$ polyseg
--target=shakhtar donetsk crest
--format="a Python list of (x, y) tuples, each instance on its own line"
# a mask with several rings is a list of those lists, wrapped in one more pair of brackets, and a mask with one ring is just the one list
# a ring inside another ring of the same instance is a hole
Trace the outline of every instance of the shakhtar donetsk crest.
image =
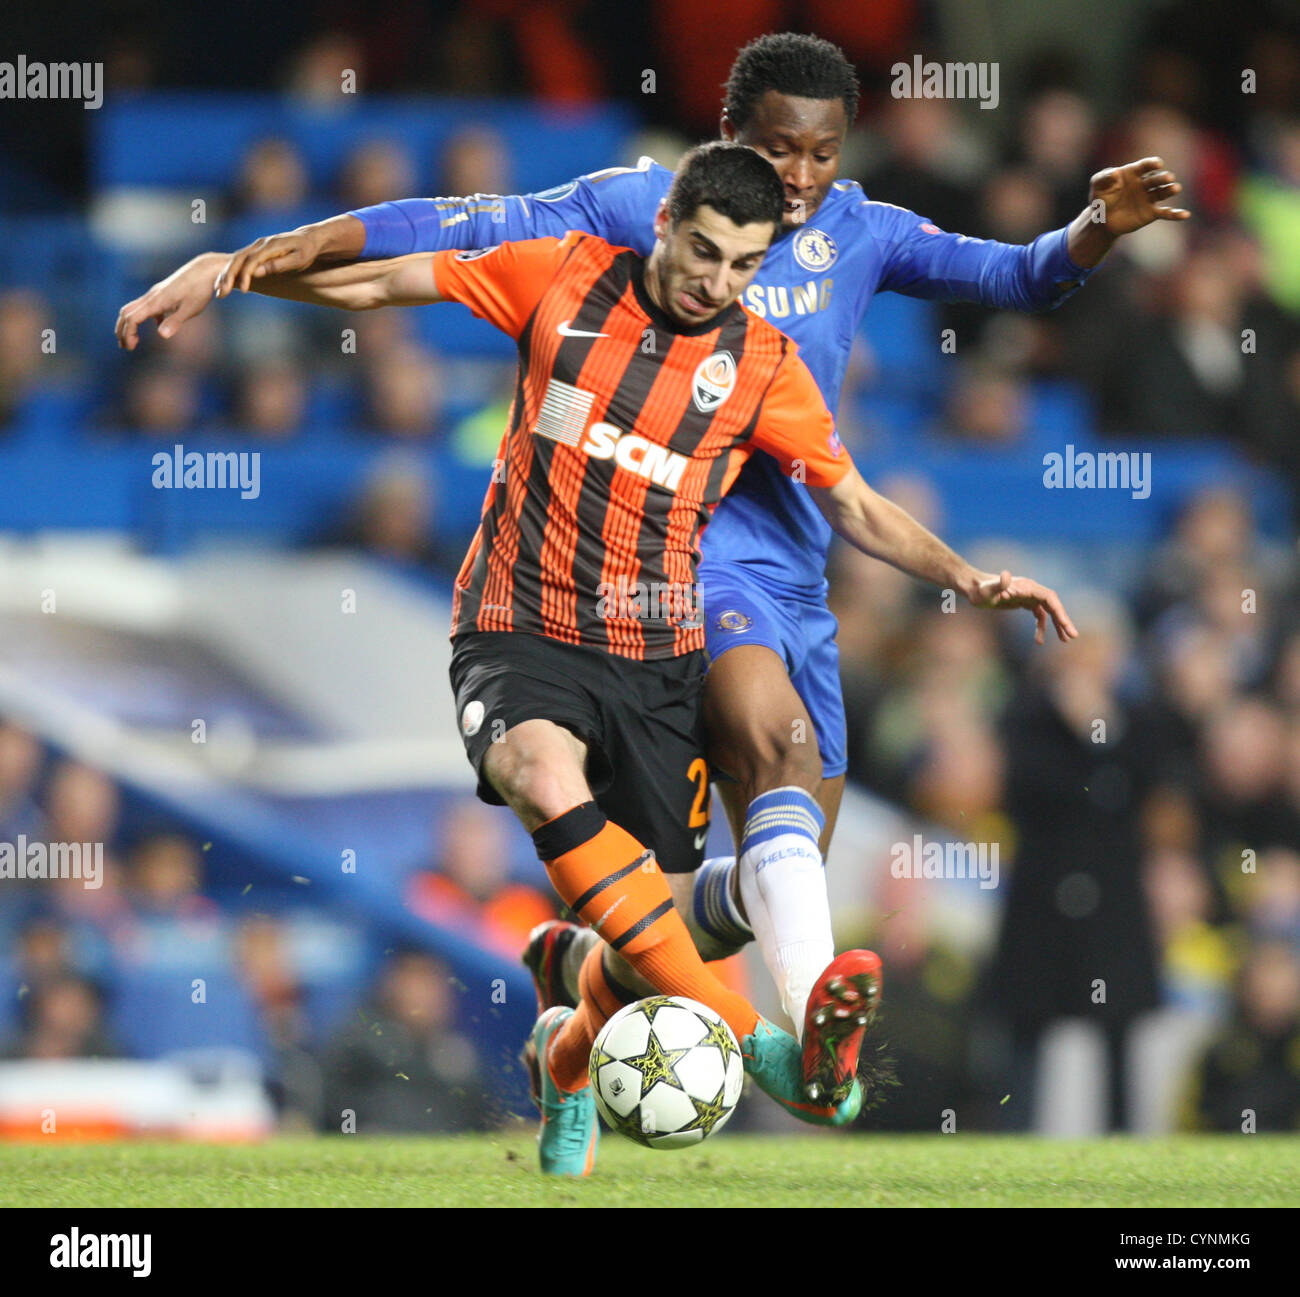
[(707, 358), (695, 370), (692, 387), (694, 404), (699, 411), (705, 414), (713, 414), (728, 398), (734, 389), (736, 376), (736, 362), (729, 351), (720, 351)]
[(837, 246), (833, 238), (817, 228), (809, 228), (799, 233), (795, 238), (793, 247), (795, 259), (801, 267), (810, 272), (820, 272), (828, 270), (834, 263), (838, 254)]

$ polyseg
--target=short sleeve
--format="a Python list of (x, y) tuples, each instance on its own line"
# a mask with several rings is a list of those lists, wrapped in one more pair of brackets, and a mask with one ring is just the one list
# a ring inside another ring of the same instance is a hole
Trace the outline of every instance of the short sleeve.
[(442, 299), (463, 303), (476, 315), (515, 338), (519, 337), (558, 269), (571, 250), (576, 235), (570, 234), (563, 239), (545, 238), (503, 243), (486, 248), (463, 251), (442, 251), (433, 255), (433, 271), (436, 290)]
[(771, 455), (790, 473), (801, 470), (801, 480), (812, 486), (831, 487), (844, 478), (852, 465), (851, 457), (840, 441), (833, 418), (810, 371), (792, 347), (781, 362), (765, 396), (752, 440), (753, 445)]

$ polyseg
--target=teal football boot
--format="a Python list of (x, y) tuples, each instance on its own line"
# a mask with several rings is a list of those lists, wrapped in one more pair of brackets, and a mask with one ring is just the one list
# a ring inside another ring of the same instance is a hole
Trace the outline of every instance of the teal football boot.
[(545, 1010), (537, 1020), (524, 1050), (524, 1058), (532, 1083), (532, 1097), (541, 1112), (541, 1127), (538, 1137), (540, 1168), (544, 1175), (585, 1177), (593, 1170), (599, 1138), (599, 1118), (590, 1086), (573, 1093), (563, 1091), (556, 1085), (545, 1062), (552, 1039), (575, 1010), (563, 1005)]

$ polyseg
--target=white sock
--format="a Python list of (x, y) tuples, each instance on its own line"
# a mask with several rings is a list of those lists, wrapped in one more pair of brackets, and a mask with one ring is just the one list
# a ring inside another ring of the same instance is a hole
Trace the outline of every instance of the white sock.
[(737, 872), (741, 898), (766, 965), (772, 975), (797, 1036), (802, 1042), (805, 1008), (814, 982), (835, 956), (823, 862), (818, 844), (825, 819), (814, 798), (800, 787), (783, 787), (759, 795), (748, 808)]

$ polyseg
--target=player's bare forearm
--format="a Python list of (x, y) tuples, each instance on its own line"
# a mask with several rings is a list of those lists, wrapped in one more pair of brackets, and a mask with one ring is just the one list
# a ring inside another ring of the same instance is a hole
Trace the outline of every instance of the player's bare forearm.
[(224, 297), (234, 290), (250, 292), (253, 279), (296, 271), (307, 271), (320, 266), (357, 261), (363, 254), (366, 238), (365, 227), (359, 219), (349, 214), (342, 214), (323, 221), (302, 226), (290, 231), (261, 237), (230, 255), (216, 280), (216, 296)]
[(832, 528), (849, 543), (870, 556), (881, 560), (916, 578), (944, 588), (954, 588), (974, 602), (981, 580), (988, 575), (978, 571), (898, 505), (875, 492), (862, 478), (855, 467), (835, 488), (814, 490), (813, 494)]
[(872, 490), (853, 467), (844, 479), (832, 489), (814, 489), (812, 493), (836, 533), (865, 553), (879, 559), (918, 579), (961, 592), (975, 607), (997, 610), (1024, 609), (1032, 611), (1037, 624), (1035, 640), (1042, 644), (1049, 619), (1063, 643), (1078, 635), (1056, 592), (1029, 579), (1012, 576), (1008, 570), (995, 575), (974, 568), (897, 505)]
[(314, 233), (316, 244), (316, 262), (321, 263), (327, 262), (332, 263), (357, 260), (361, 258), (366, 243), (366, 231), (363, 222), (353, 215), (344, 213), (313, 224), (303, 228)]
[(353, 311), (372, 310), (387, 306), (429, 304), (442, 300), (437, 293), (432, 268), (432, 254), (417, 253), (393, 259), (325, 266), (307, 270), (262, 275), (251, 280), (250, 290), (262, 294)]
[(1112, 248), (1118, 236), (1111, 234), (1107, 228), (1094, 217), (1095, 209), (1089, 206), (1076, 217), (1069, 227), (1068, 242), (1068, 254), (1075, 265), (1085, 269), (1095, 268), (1100, 263)]

